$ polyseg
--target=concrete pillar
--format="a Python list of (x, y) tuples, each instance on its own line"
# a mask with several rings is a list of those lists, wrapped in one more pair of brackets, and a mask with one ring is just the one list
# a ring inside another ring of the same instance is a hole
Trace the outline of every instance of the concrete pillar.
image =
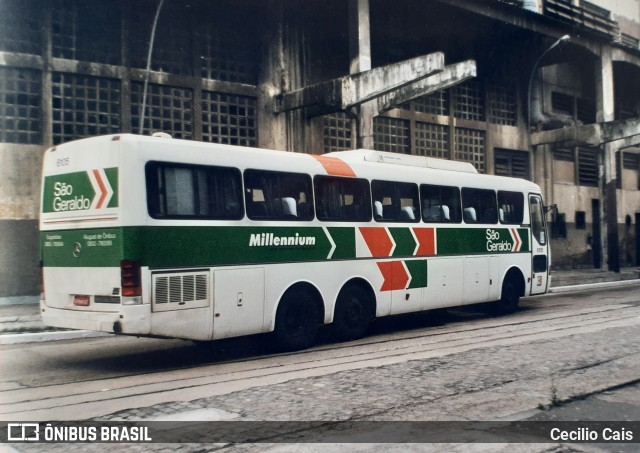
[(369, 7), (369, 0), (349, 0), (349, 39), (350, 61), (350, 74), (354, 74), (372, 69), (371, 68), (370, 20)]
[(258, 131), (258, 147), (283, 150), (287, 150), (286, 115), (275, 113), (275, 100), (278, 95), (287, 90), (288, 87), (284, 86), (287, 80), (287, 70), (284, 55), (284, 18), (283, 7), (280, 2), (272, 2), (271, 7), (267, 9), (269, 17), (265, 18), (264, 39), (259, 40), (265, 45), (260, 50), (261, 55), (259, 68), (257, 117)]
[[(371, 69), (370, 17), (369, 10), (369, 0), (349, 0), (349, 28), (350, 74), (356, 74)], [(356, 119), (356, 129), (357, 133), (356, 142), (356, 148), (362, 148), (373, 149), (374, 145), (373, 132), (373, 118), (378, 114), (377, 109), (377, 104), (374, 100), (362, 104), (354, 108)]]
[[(617, 218), (617, 195), (615, 158), (616, 146), (611, 143), (604, 143), (603, 148), (603, 162), (601, 174), (602, 208), (602, 218), (607, 220), (603, 223), (603, 234), (607, 239), (603, 243), (603, 256), (607, 256), (608, 270), (616, 272), (620, 272), (619, 257), (619, 248)], [(614, 86), (612, 52), (612, 48), (607, 45), (602, 47), (600, 57), (596, 60), (595, 75), (597, 114), (596, 122), (614, 121)]]

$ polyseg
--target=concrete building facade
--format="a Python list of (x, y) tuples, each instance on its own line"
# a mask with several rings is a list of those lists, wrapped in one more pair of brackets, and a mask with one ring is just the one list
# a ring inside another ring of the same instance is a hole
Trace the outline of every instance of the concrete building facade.
[[(640, 263), (640, 8), (637, 0), (310, 0), (303, 2), (288, 0), (135, 0), (0, 0), (0, 300), (28, 298), (38, 294), (39, 269), (38, 220), (41, 159), (45, 148), (87, 136), (125, 132), (166, 132), (177, 138), (315, 153), (362, 147), (472, 162), (480, 172), (526, 178), (541, 185), (549, 205), (554, 265), (616, 268)], [(155, 15), (159, 13), (149, 71), (145, 71)], [(145, 123), (140, 125), (145, 79), (148, 83)]]

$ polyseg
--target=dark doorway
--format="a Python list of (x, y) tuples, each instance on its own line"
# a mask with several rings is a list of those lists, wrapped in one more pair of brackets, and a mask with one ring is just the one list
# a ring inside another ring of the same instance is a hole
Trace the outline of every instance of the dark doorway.
[(594, 268), (601, 268), (602, 264), (602, 249), (601, 226), (600, 199), (592, 199), (592, 216), (593, 220), (592, 227), (592, 234), (593, 240), (592, 244), (593, 262)]

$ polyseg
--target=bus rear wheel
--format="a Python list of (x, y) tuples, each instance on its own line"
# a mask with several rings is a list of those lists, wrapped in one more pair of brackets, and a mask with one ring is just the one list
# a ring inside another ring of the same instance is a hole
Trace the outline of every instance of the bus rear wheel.
[(283, 297), (278, 307), (274, 332), (275, 340), (280, 350), (291, 351), (303, 349), (310, 347), (315, 341), (319, 328), (319, 313), (316, 302), (303, 291), (298, 289), (294, 289), (287, 292)]
[(360, 286), (356, 285), (350, 285), (342, 289), (337, 299), (333, 324), (334, 336), (340, 341), (352, 340), (362, 337), (365, 333), (369, 325), (372, 318), (372, 306), (370, 296), (366, 290)]

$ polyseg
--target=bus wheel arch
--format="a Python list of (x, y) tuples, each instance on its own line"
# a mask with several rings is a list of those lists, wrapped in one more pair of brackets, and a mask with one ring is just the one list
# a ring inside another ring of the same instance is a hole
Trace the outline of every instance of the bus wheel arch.
[(525, 279), (521, 270), (516, 267), (511, 267), (506, 273), (502, 281), (501, 291), (499, 300), (493, 304), (494, 311), (498, 314), (506, 314), (515, 312), (518, 307), (520, 297), (525, 296)]
[(277, 344), (280, 349), (290, 351), (308, 348), (314, 343), (320, 326), (324, 318), (324, 307), (322, 297), (317, 288), (308, 282), (298, 282), (289, 287), (283, 294), (279, 300), (275, 315), (273, 335)]
[(370, 284), (365, 280), (361, 278), (354, 278), (343, 285), (337, 297), (335, 305), (332, 328), (334, 336), (341, 341), (351, 340), (359, 338), (363, 336), (374, 318), (376, 313), (376, 301), (375, 292)]

